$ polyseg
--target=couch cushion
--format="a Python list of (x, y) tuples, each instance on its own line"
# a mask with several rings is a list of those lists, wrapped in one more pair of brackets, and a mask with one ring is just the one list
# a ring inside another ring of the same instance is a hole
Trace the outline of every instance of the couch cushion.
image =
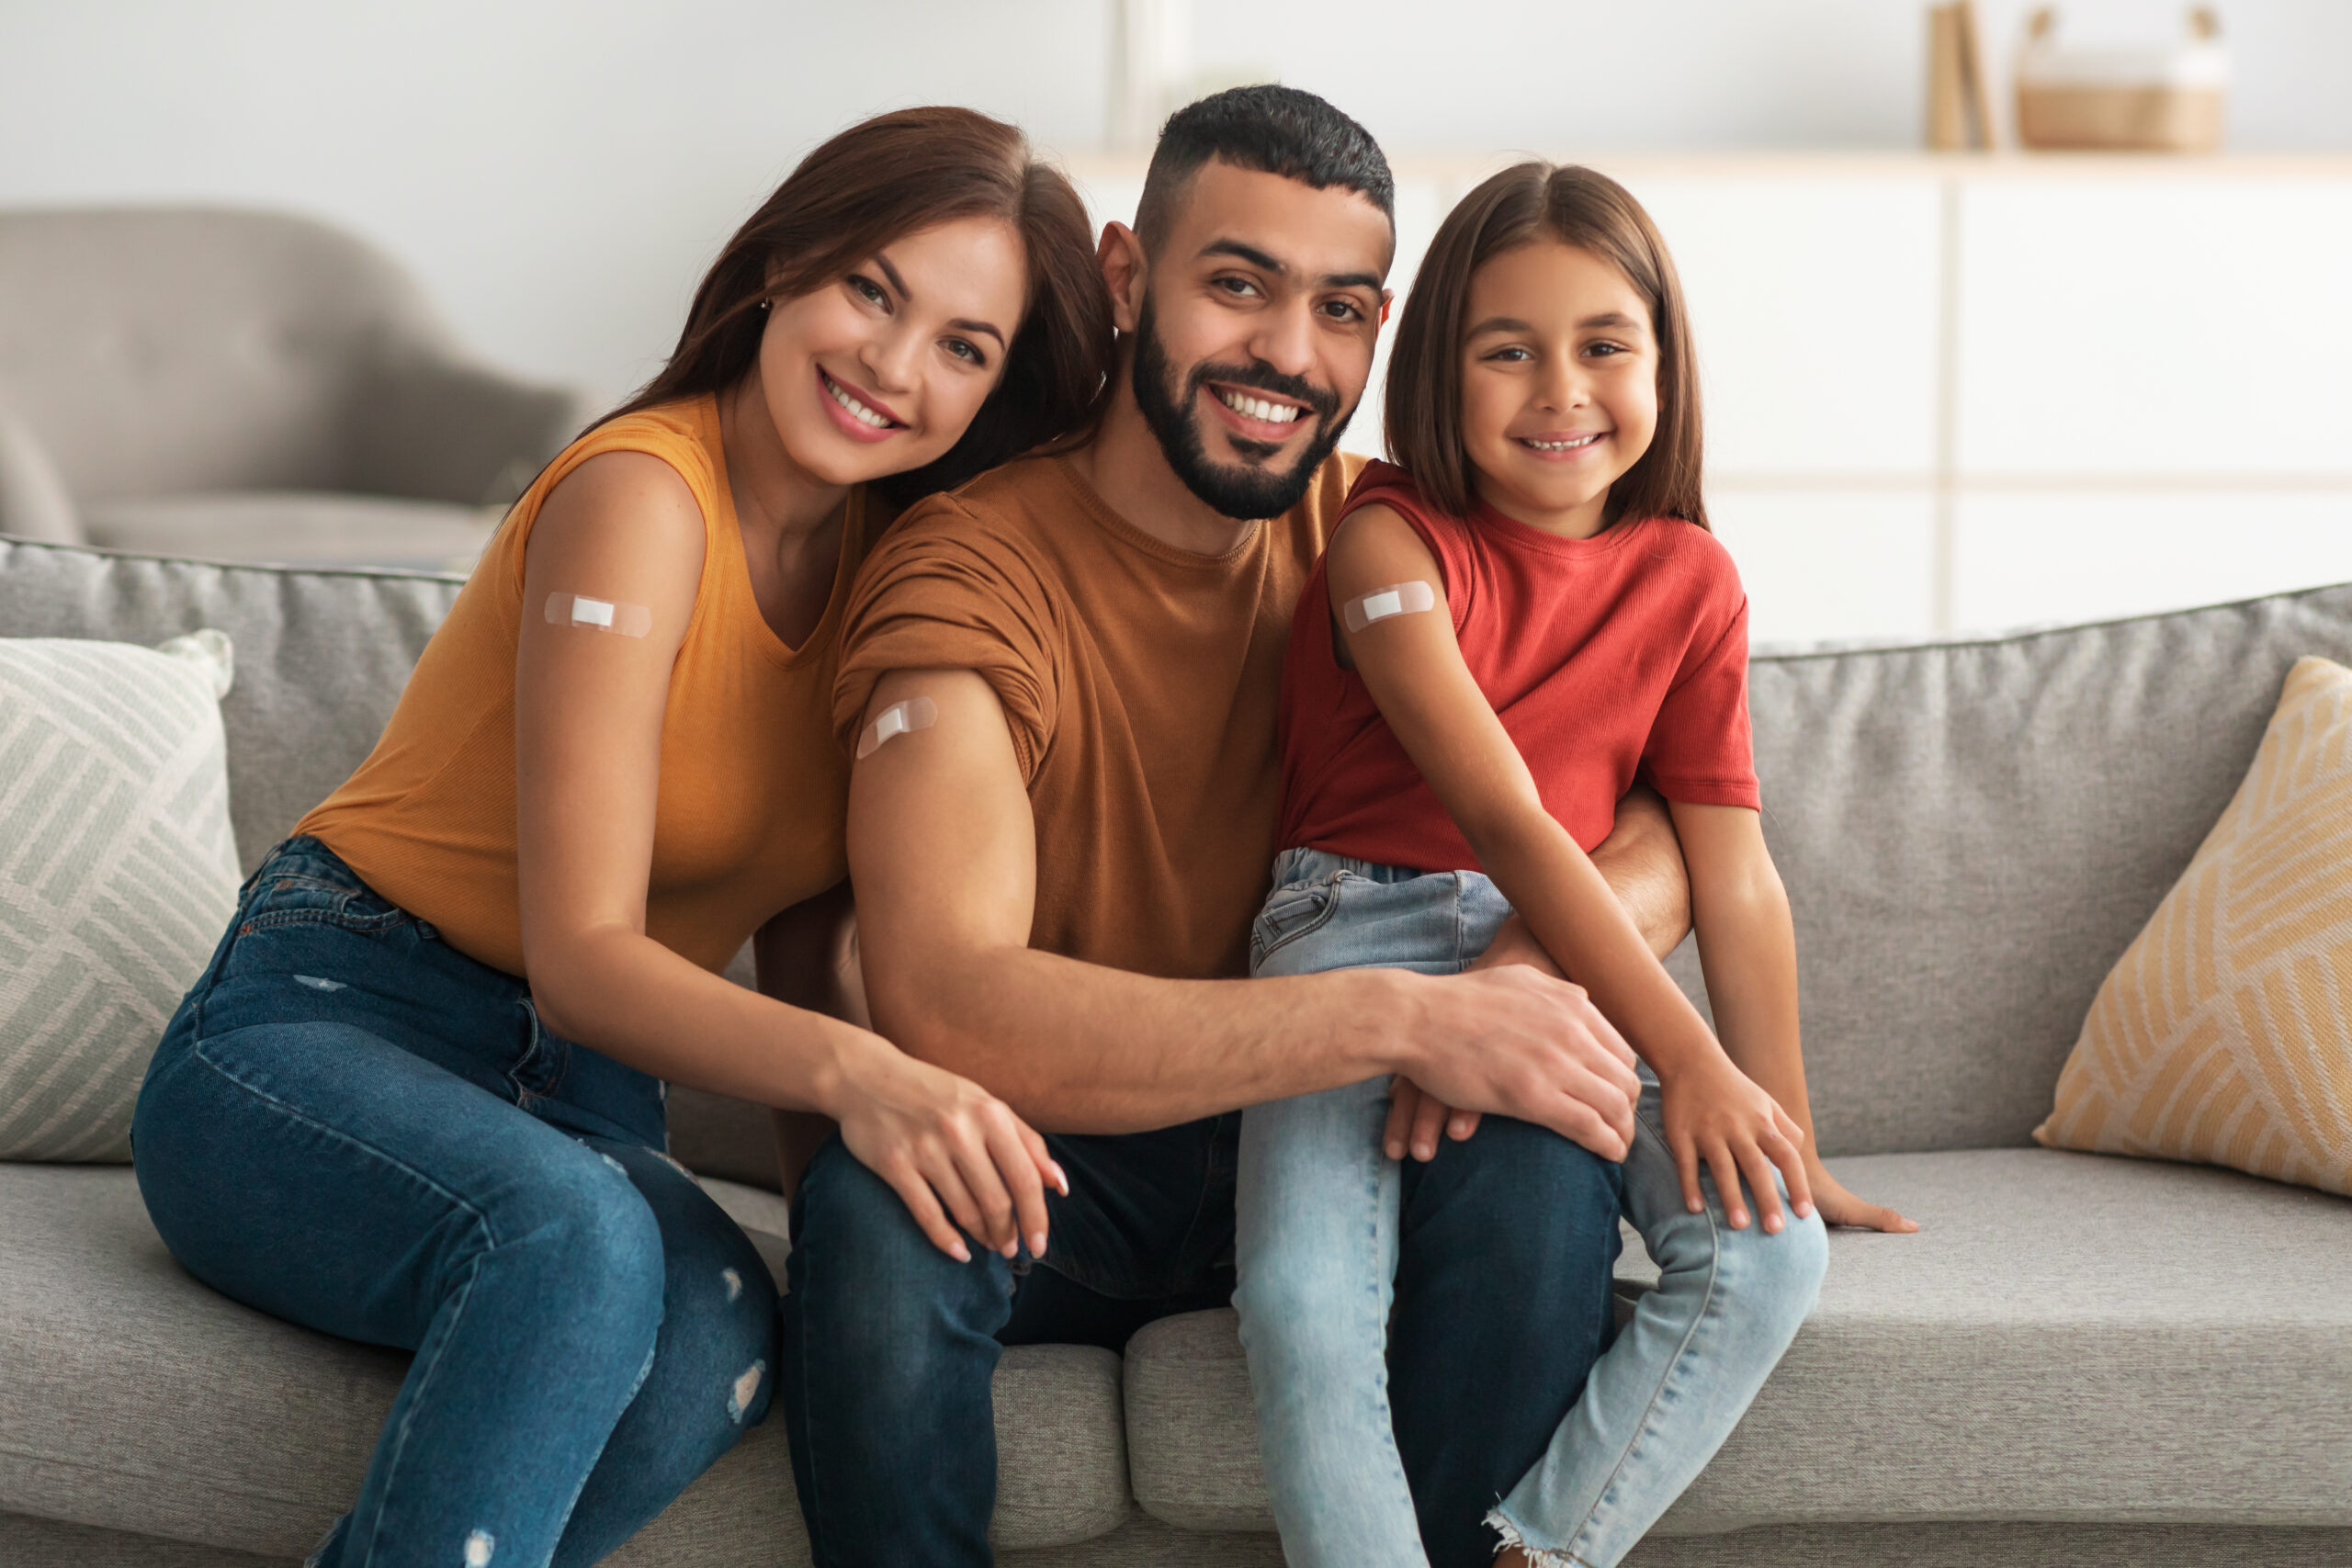
[(153, 644), (208, 626), (228, 632), (237, 650), (238, 681), (221, 705), (229, 748), (232, 814), (243, 867), (248, 873), (299, 818), (343, 782), (374, 745), (420, 653), (461, 586), (458, 579), (356, 571), (296, 571), (113, 555), (84, 548), (0, 540), (0, 637), (83, 637)]
[[(0, 1509), (279, 1557), (300, 1557), (356, 1494), (380, 1424), (407, 1366), (405, 1355), (321, 1336), (241, 1306), (195, 1281), (172, 1260), (149, 1223), (129, 1168), (0, 1166)], [(991, 1537), (1003, 1547), (1046, 1547), (1084, 1540), (1116, 1528), (1128, 1513), (1118, 1359), (1091, 1347), (1029, 1347), (1006, 1351), (996, 1378), (1001, 1501)], [(645, 1532), (629, 1561), (752, 1565), (807, 1561), (781, 1420), (754, 1430)], [(739, 1190), (727, 1206), (757, 1219), (775, 1213)]]
[[(1797, 931), (1807, 1074), (1820, 1146), (1830, 1155), (2027, 1145), (2100, 982), (2183, 870), (2247, 769), (2289, 667), (2306, 654), (2352, 663), (2352, 584), (2118, 623), (1937, 646), (1759, 656), (1751, 668), (1751, 702), (1767, 839), (1789, 889)], [(1699, 972), (1687, 945), (1677, 972), (1695, 996)]]
[(2058, 1083), (2055, 1110), (2033, 1135), (2047, 1146), (2208, 1162), (2352, 1196), (2352, 670), (2314, 658), (2295, 665), (2251, 772), (2188, 868), (2104, 984)]
[(211, 953), (234, 910), (239, 874), (230, 821), (224, 738), (218, 702), (232, 682), (233, 649), (221, 632), (206, 629), (152, 649), (81, 639), (0, 639), (0, 1159), (127, 1161), (132, 1106), (156, 1039)]
[[(1820, 1302), (1777, 1372), (1707, 1471), (1660, 1524), (1660, 1534), (1712, 1533), (1766, 1524), (1964, 1519), (2352, 1527), (2352, 1201), (2209, 1168), (2032, 1149), (1833, 1159), (1845, 1184), (1919, 1221), (1917, 1235), (1835, 1231)], [(1201, 1529), (1271, 1529), (1243, 1358), (1227, 1311), (1170, 1318), (1139, 1332), (1126, 1351), (1126, 1397), (1134, 1492), (1142, 1508), (1167, 1522)], [(1649, 1272), (1637, 1255), (1620, 1273)]]
[(215, 560), (306, 568), (376, 567), (414, 571), (469, 572), (503, 513), (502, 508), (343, 493), (225, 491), (119, 500), (85, 504), (81, 514), (88, 543), (107, 548)]

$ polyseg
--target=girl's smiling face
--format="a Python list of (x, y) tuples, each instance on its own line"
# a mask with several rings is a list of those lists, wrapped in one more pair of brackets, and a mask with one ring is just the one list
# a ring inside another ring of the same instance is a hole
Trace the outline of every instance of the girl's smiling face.
[(1647, 302), (1620, 269), (1590, 251), (1542, 237), (1497, 254), (1478, 267), (1470, 283), (1462, 352), (1462, 435), (1478, 498), (1516, 520), (1565, 537), (1590, 537), (1604, 527), (1609, 490), (1648, 450), (1658, 423), (1658, 352)]

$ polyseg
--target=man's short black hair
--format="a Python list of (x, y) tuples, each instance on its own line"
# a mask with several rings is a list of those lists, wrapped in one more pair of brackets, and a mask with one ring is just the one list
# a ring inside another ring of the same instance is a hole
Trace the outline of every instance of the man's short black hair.
[(1369, 131), (1318, 96), (1282, 85), (1265, 84), (1232, 88), (1198, 100), (1173, 114), (1164, 126), (1151, 159), (1134, 226), (1148, 251), (1155, 250), (1165, 235), (1183, 189), (1202, 166), (1215, 159), (1239, 168), (1301, 181), (1317, 189), (1341, 187), (1365, 196), (1394, 223), (1394, 181), (1385, 157)]

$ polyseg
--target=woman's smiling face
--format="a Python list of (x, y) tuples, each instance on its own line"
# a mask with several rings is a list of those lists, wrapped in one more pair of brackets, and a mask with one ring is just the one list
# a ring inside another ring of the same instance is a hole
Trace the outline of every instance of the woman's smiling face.
[(847, 486), (921, 468), (948, 452), (961, 437), (998, 381), (1025, 306), (1025, 255), (1017, 231), (1001, 220), (966, 218), (900, 236), (833, 283), (771, 305), (758, 355), (762, 392), (784, 450), (799, 469), (820, 483)]
[(1544, 237), (1503, 252), (1483, 264), (1471, 279), (1462, 354), (1462, 432), (1478, 497), (1517, 521), (1566, 536), (1589, 537), (1605, 525), (1608, 491), (1647, 451), (1657, 429), (1658, 351), (1646, 302), (1623, 271), (1589, 251)]

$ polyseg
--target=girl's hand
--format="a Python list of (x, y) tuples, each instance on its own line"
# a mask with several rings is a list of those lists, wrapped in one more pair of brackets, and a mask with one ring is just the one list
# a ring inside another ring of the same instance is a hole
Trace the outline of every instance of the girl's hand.
[(1011, 1258), (1025, 1237), (1032, 1256), (1043, 1257), (1049, 1235), (1043, 1189), (1047, 1182), (1067, 1197), (1068, 1179), (1039, 1135), (1000, 1100), (968, 1079), (906, 1055), (879, 1036), (861, 1032), (862, 1038), (844, 1062), (840, 1103), (832, 1109), (850, 1152), (893, 1188), (931, 1242), (961, 1263), (972, 1257), (956, 1227)]
[(1810, 1179), (1802, 1150), (1803, 1133), (1781, 1107), (1718, 1050), (1661, 1085), (1661, 1106), (1666, 1137), (1677, 1165), (1687, 1209), (1695, 1214), (1704, 1209), (1699, 1174), (1702, 1158), (1713, 1177), (1733, 1229), (1745, 1229), (1749, 1216), (1740, 1185), (1743, 1173), (1761, 1212), (1762, 1228), (1776, 1235), (1786, 1224), (1772, 1169), (1779, 1167), (1798, 1215), (1813, 1213)]
[(1434, 1158), (1441, 1130), (1453, 1141), (1464, 1141), (1476, 1131), (1480, 1120), (1480, 1113), (1451, 1108), (1402, 1075), (1396, 1076), (1391, 1082), (1391, 1108), (1382, 1141), (1386, 1158), (1401, 1160), (1408, 1154), (1424, 1163)]
[(1826, 1224), (1870, 1229), (1886, 1233), (1907, 1234), (1918, 1232), (1918, 1224), (1889, 1208), (1869, 1202), (1855, 1196), (1816, 1162), (1808, 1173), (1818, 1211)]

